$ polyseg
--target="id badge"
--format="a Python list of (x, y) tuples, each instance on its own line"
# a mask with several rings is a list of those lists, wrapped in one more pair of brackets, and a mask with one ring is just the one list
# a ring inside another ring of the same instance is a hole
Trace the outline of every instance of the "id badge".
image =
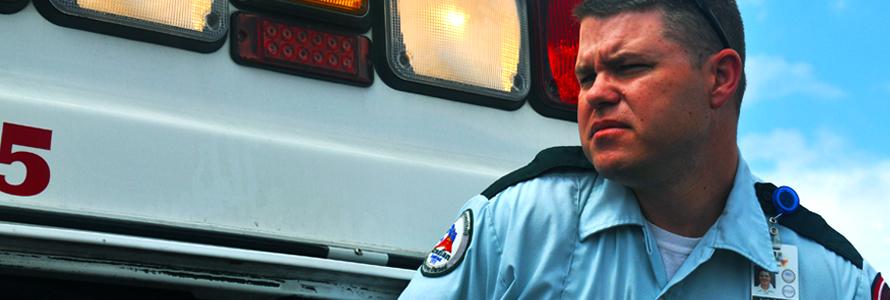
[(799, 283), (798, 248), (793, 245), (788, 245), (782, 244), (780, 249), (773, 249), (776, 265), (779, 272), (775, 274), (752, 263), (752, 271), (753, 285), (751, 290), (752, 300), (772, 300), (776, 299), (789, 300), (800, 300), (799, 295), (800, 288)]

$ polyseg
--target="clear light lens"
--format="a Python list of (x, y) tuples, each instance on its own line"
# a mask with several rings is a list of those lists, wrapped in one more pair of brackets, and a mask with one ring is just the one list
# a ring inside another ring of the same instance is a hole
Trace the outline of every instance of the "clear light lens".
[(293, 2), (300, 3), (323, 8), (332, 9), (357, 15), (361, 15), (368, 11), (368, 0), (288, 0)]
[(52, 4), (61, 11), (67, 14), (130, 26), (205, 41), (216, 41), (226, 33), (227, 27), (228, 3), (224, 0), (51, 0)]
[(387, 15), (389, 24), (388, 51), (388, 62), (399, 78), (406, 80), (518, 101), (528, 95), (530, 72), (525, 0), (390, 0), (387, 7)]

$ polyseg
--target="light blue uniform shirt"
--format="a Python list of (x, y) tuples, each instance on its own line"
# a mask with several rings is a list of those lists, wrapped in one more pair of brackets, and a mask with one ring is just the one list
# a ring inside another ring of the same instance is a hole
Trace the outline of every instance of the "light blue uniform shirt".
[[(593, 171), (560, 169), (510, 186), (490, 199), (480, 195), (469, 200), (460, 211), (471, 210), (474, 216), (471, 241), (461, 262), (448, 273), (438, 277), (427, 277), (418, 272), (399, 299), (751, 299), (753, 282), (752, 263), (774, 272), (778, 272), (773, 254), (768, 222), (755, 194), (754, 184), (757, 180), (750, 172), (745, 162), (740, 159), (733, 187), (721, 216), (698, 243), (674, 276), (668, 280), (655, 242), (647, 227), (634, 194), (630, 189), (599, 176)], [(861, 269), (841, 256), (783, 226), (778, 226), (784, 244), (796, 245), (799, 249), (800, 299), (870, 299), (872, 283), (878, 273), (865, 261)]]

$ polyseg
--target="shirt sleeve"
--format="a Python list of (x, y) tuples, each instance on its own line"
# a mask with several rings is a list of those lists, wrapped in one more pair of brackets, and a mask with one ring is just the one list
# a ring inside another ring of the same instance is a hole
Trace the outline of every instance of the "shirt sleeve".
[[(407, 287), (398, 299), (492, 299), (496, 297), (495, 292), (498, 288), (498, 267), (502, 250), (491, 224), (489, 200), (480, 195), (469, 200), (461, 210), (458, 221), (468, 210), (471, 214), (470, 228), (471, 232), (466, 251), (459, 257), (449, 257), (450, 260), (457, 260), (455, 264), (444, 269), (440, 269), (434, 274), (423, 272), (424, 266), (417, 271)], [(442, 242), (449, 237), (451, 230), (442, 225), (446, 233), (442, 240), (435, 244), (431, 243), (434, 249), (443, 249)], [(433, 252), (425, 258), (423, 264), (428, 264), (431, 260)], [(437, 257), (432, 260), (442, 259)]]
[(881, 286), (874, 286), (883, 282), (876, 279), (881, 275), (866, 261), (863, 261), (863, 267), (861, 271), (859, 281), (860, 283), (854, 287), (850, 287), (856, 289), (855, 298), (857, 300), (869, 300), (878, 299), (874, 293), (881, 291)]

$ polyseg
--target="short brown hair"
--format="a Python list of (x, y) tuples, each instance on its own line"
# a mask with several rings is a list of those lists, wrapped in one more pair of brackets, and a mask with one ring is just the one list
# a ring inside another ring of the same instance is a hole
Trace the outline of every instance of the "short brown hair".
[[(709, 23), (694, 0), (586, 0), (577, 5), (573, 11), (574, 15), (579, 22), (587, 17), (603, 18), (612, 16), (622, 13), (635, 11), (639, 12), (657, 9), (664, 9), (662, 19), (665, 29), (665, 37), (672, 39), (690, 51), (690, 58), (695, 66), (700, 67), (706, 58), (724, 48), (716, 32)], [(735, 0), (705, 0), (721, 24), (733, 49), (738, 53), (742, 61), (743, 70), (736, 93), (737, 107), (739, 111), (746, 84), (746, 76), (744, 71), (745, 55), (744, 28), (739, 10)]]

